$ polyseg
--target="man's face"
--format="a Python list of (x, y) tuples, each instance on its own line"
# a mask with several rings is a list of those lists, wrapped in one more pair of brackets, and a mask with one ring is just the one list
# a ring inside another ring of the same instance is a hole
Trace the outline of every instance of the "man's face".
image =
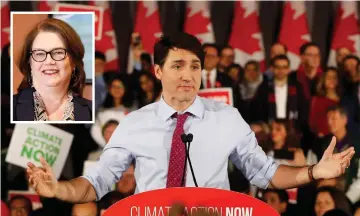
[(302, 56), (301, 56), (303, 64), (307, 67), (310, 68), (318, 68), (320, 65), (320, 51), (318, 47), (314, 46), (311, 46), (307, 48)]
[(286, 211), (287, 203), (285, 202), (281, 202), (277, 193), (273, 192), (266, 192), (264, 195), (264, 202), (265, 202), (273, 208), (279, 213), (281, 214), (285, 212)]
[(350, 50), (348, 48), (344, 47), (340, 48), (336, 51), (336, 59), (337, 65), (340, 65), (345, 57), (350, 54), (351, 54)]
[(11, 202), (10, 207), (11, 216), (27, 216), (29, 215), (28, 208), (26, 200), (22, 199), (16, 199)]
[(176, 100), (179, 102), (191, 101), (195, 98), (200, 87), (201, 81), (201, 63), (199, 58), (193, 53), (189, 51), (182, 49), (170, 49), (168, 55), (162, 68), (158, 65), (155, 65), (155, 74), (158, 79), (161, 80), (163, 89), (163, 95), (167, 97), (171, 100)]
[(220, 58), (220, 64), (225, 67), (229, 67), (230, 65), (234, 63), (235, 54), (234, 53), (233, 49), (230, 48), (226, 48), (222, 50)]
[(97, 207), (95, 203), (96, 202), (90, 202), (86, 203), (80, 204), (75, 204), (72, 209), (72, 216), (96, 216), (97, 214)]
[(245, 79), (250, 82), (253, 82), (257, 80), (259, 76), (260, 72), (259, 72), (254, 64), (250, 64), (245, 67)]
[(274, 44), (271, 48), (270, 55), (271, 58), (273, 58), (278, 55), (286, 55), (286, 52), (285, 48), (282, 44), (276, 43), (278, 44)]
[(105, 68), (105, 61), (103, 59), (97, 58), (95, 60), (95, 73), (96, 75), (100, 75), (104, 72)]
[(351, 59), (347, 59), (344, 63), (344, 67), (347, 73), (349, 73), (350, 76), (356, 76), (357, 72), (357, 63), (356, 59), (350, 58)]
[(272, 72), (273, 70), (274, 74), (275, 79), (280, 80), (282, 80), (287, 77), (290, 72), (290, 66), (288, 61), (284, 59), (277, 59), (272, 67)]
[(107, 143), (108, 143), (113, 133), (118, 125), (116, 124), (111, 124), (107, 126), (104, 130), (104, 132), (103, 136), (106, 142)]
[(205, 55), (205, 57), (204, 68), (209, 71), (212, 70), (217, 67), (219, 60), (217, 49), (216, 49), (213, 47), (207, 47), (204, 49)]
[(331, 111), (327, 113), (327, 119), (330, 132), (334, 134), (335, 133), (340, 130), (344, 130), (346, 127), (347, 122), (347, 118), (346, 116), (342, 116), (339, 111)]

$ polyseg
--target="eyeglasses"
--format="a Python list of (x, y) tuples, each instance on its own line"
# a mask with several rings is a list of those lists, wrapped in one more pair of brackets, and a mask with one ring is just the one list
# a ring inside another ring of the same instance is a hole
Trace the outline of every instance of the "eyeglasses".
[(51, 58), (56, 61), (60, 61), (65, 59), (67, 54), (67, 53), (66, 49), (62, 48), (56, 48), (48, 52), (44, 50), (39, 49), (31, 51), (30, 53), (34, 61), (39, 62), (44, 62), (46, 59), (48, 54), (50, 54)]

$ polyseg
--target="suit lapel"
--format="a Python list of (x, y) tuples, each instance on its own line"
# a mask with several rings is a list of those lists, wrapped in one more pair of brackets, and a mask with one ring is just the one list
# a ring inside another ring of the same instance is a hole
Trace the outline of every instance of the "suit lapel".
[(15, 111), (17, 116), (16, 117), (18, 121), (34, 121), (34, 109), (33, 92), (31, 88), (27, 88), (29, 89), (25, 89), (20, 92), (19, 95), (16, 106), (16, 110)]

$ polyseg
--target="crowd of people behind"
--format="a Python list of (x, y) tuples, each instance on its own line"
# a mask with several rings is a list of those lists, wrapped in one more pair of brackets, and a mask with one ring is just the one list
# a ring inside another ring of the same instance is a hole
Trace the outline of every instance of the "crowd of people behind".
[[(306, 43), (300, 47), (301, 64), (297, 71), (291, 71), (291, 63), (287, 55), (287, 46), (278, 42), (271, 46), (271, 64), (265, 71), (261, 71), (260, 62), (251, 60), (242, 66), (234, 62), (235, 56), (234, 48), (227, 46), (220, 48), (215, 44), (204, 44), (205, 59), (201, 85), (201, 89), (227, 87), (232, 88), (234, 105), (255, 133), (259, 144), (268, 155), (275, 158), (279, 163), (295, 166), (301, 166), (313, 164), (319, 161), (332, 136), (337, 138), (336, 151), (340, 152), (352, 146), (355, 147), (356, 154), (345, 174), (340, 178), (328, 180), (318, 180), (314, 183), (300, 188), (285, 191), (273, 189), (261, 190), (249, 184), (240, 171), (229, 161), (229, 177), (231, 190), (248, 194), (262, 200), (270, 205), (282, 215), (312, 215), (316, 216), (337, 215), (360, 215), (360, 62), (359, 58), (344, 47), (337, 50), (337, 67), (321, 68), (320, 47), (314, 43)], [(161, 96), (161, 85), (154, 75), (151, 55), (145, 52), (133, 56), (134, 61), (133, 68), (129, 73), (120, 73), (116, 71), (104, 71), (106, 60), (104, 53), (95, 52), (95, 100), (96, 116), (95, 123), (91, 125), (53, 125), (76, 135), (60, 179), (68, 179), (82, 175), (84, 160), (96, 161), (117, 126), (128, 113), (159, 100)], [(99, 215), (112, 204), (134, 193), (136, 185), (134, 177), (134, 162), (114, 187), (113, 191), (97, 202), (73, 205), (53, 199), (42, 199), (43, 208), (33, 211), (30, 200), (22, 196), (16, 196), (7, 201), (7, 190), (29, 190), (27, 178), (23, 169), (6, 163), (2, 160), (2, 209), (6, 210), (6, 202), (12, 215)], [(9, 123), (10, 109), (9, 100), (10, 60), (7, 46), (3, 50), (1, 62), (2, 72), (2, 153), (3, 159), (10, 141), (13, 125)]]

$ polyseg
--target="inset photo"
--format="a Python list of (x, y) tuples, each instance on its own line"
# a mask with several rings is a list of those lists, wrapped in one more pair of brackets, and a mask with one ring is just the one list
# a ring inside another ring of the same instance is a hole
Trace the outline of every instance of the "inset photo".
[(52, 123), (94, 123), (95, 110), (94, 106), (95, 98), (93, 81), (94, 77), (95, 38), (94, 31), (94, 12), (11, 12), (11, 53), (13, 57), (11, 64), (11, 91), (13, 96), (11, 103), (11, 123), (18, 123), (44, 122)]

